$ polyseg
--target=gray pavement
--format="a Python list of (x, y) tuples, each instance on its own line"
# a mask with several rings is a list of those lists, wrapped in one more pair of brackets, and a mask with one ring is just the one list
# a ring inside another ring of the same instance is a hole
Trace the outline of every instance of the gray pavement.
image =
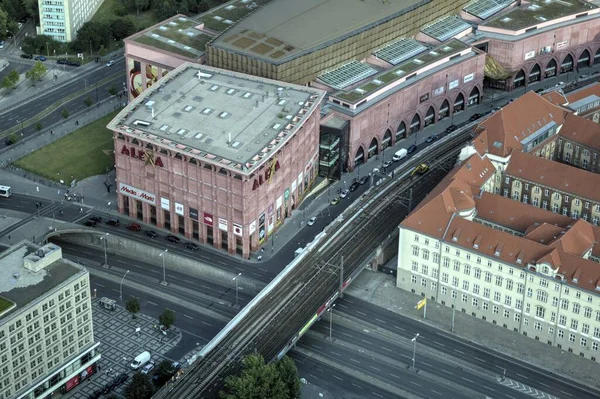
[[(600, 372), (600, 364), (519, 334), (457, 311), (455, 315), (455, 328), (453, 334), (464, 339), (478, 344), (556, 374), (595, 388), (600, 387), (600, 383), (597, 377)], [(452, 312), (450, 308), (431, 302), (427, 306), (427, 319), (422, 319), (422, 311), (416, 311), (415, 306), (421, 297), (395, 287), (395, 277), (385, 274), (366, 270), (351, 284), (346, 293), (391, 311), (414, 319), (448, 332), (451, 328)], [(392, 262), (388, 267), (394, 266)]]
[[(174, 361), (170, 359), (165, 359), (163, 355), (178, 344), (181, 339), (181, 332), (176, 328), (170, 329), (165, 337), (158, 329), (158, 321), (143, 314), (137, 314), (135, 319), (123, 308), (119, 306), (113, 311), (102, 308), (98, 305), (99, 298), (93, 298), (92, 307), (94, 327), (94, 338), (96, 342), (102, 342), (99, 348), (102, 355), (98, 371), (79, 386), (66, 394), (62, 395), (63, 398), (82, 399), (86, 398), (94, 392), (102, 388), (122, 373), (127, 373), (130, 377), (135, 373), (129, 366), (134, 357), (144, 351), (149, 351), (156, 366), (163, 360)], [(120, 395), (124, 394), (124, 389), (131, 379), (112, 392)], [(136, 332), (137, 327), (140, 331)]]

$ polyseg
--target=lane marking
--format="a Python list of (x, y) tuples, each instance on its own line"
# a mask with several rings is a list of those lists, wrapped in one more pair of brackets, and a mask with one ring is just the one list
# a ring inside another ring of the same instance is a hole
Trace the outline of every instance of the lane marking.
[(342, 355), (336, 352), (332, 351), (329, 352), (337, 356), (341, 357)]
[(432, 390), (430, 391), (438, 395), (442, 395), (443, 394), (434, 390)]
[(351, 337), (353, 336), (347, 333), (343, 332), (342, 331), (342, 335), (350, 337)]
[(354, 383), (352, 383), (352, 385), (360, 389), (363, 389), (362, 386), (358, 385)]
[(347, 302), (351, 304), (355, 303), (351, 301), (352, 300), (346, 299), (345, 298), (345, 302)]
[(407, 331), (405, 329), (398, 326), (395, 326), (393, 327), (402, 331)]
[(363, 316), (367, 316), (367, 314), (360, 311), (357, 311), (355, 312)]
[(409, 356), (404, 354), (401, 354), (401, 356), (409, 359), (413, 359)]
[(204, 324), (208, 326), (211, 326), (212, 328), (212, 324), (207, 323), (203, 321), (202, 320), (202, 324)]
[(452, 375), (453, 375), (453, 373), (443, 369), (440, 369), (441, 371), (447, 374)]
[(416, 386), (422, 387), (420, 386), (423, 386), (415, 382), (411, 381), (410, 382), (410, 383)]
[(342, 381), (344, 380), (340, 377), (332, 374), (332, 376), (340, 381)]
[(184, 314), (183, 316), (185, 317), (193, 320), (193, 317), (192, 317), (188, 315)]
[(375, 319), (375, 320), (381, 323), (386, 324), (386, 322), (380, 319), (376, 318)]
[(483, 387), (494, 392), (497, 392), (495, 390), (489, 387), (484, 385)]
[(401, 379), (403, 378), (394, 374), (391, 374), (390, 372), (390, 376), (400, 379)]
[(512, 399), (516, 399), (516, 398), (510, 395), (506, 394), (505, 395), (505, 396)]
[(455, 349), (453, 350), (456, 352), (464, 355), (465, 353), (459, 350)]
[(548, 388), (550, 387), (550, 386), (544, 383), (540, 382), (538, 382), (539, 384), (544, 386)]
[(380, 369), (373, 366), (369, 366), (370, 368), (375, 370), (379, 372), (382, 371)]
[(375, 392), (372, 392), (372, 394), (381, 398), (383, 398), (383, 396)]
[(158, 304), (151, 301), (147, 301), (147, 303), (155, 306), (158, 306)]
[(445, 346), (445, 345), (436, 341), (433, 341), (434, 343), (441, 346)]
[(462, 377), (460, 378), (468, 382), (473, 383), (475, 382), (471, 380), (464, 377)]
[(381, 348), (384, 349), (384, 350), (389, 352), (393, 352), (393, 350), (389, 348), (385, 347)]
[(360, 361), (357, 360), (353, 358), (350, 359), (350, 360), (356, 363), (360, 364)]
[(314, 344), (311, 344), (311, 346), (316, 348), (319, 349), (323, 349), (321, 347)]
[(95, 285), (102, 287), (106, 287), (105, 286), (99, 283), (95, 283)]
[(423, 364), (427, 366), (432, 367), (431, 365), (425, 362), (421, 362), (421, 364)]
[(372, 346), (373, 343), (367, 340), (363, 339), (361, 339), (361, 341), (367, 343), (367, 344), (371, 344)]
[(529, 378), (521, 374), (517, 373), (516, 372), (517, 375), (525, 379), (529, 379)]
[(339, 303), (336, 305), (342, 308), (348, 308), (348, 307), (340, 303)]
[(567, 392), (565, 392), (561, 390), (560, 392), (569, 396), (573, 396), (573, 395)]
[(475, 357), (476, 360), (483, 362), (485, 362), (485, 360)]

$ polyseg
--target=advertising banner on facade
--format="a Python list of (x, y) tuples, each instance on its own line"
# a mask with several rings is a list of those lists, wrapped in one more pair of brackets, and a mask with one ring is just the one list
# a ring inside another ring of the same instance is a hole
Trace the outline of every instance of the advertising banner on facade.
[(121, 194), (131, 197), (150, 204), (156, 205), (156, 195), (152, 193), (148, 192), (120, 182), (119, 185), (119, 190)]
[(170, 210), (170, 200), (165, 198), (162, 198), (161, 196), (161, 208), (165, 210)]
[(291, 191), (292, 193), (296, 191), (297, 184), (296, 180), (294, 180), (291, 185)]
[(179, 203), (175, 202), (175, 212), (179, 215), (184, 216), (184, 205)]
[(203, 223), (209, 226), (213, 226), (214, 224), (213, 216), (211, 214), (204, 212), (203, 215)]
[(273, 231), (274, 227), (274, 220), (275, 218), (272, 214), (269, 218), (268, 228), (268, 232), (269, 234)]
[(474, 73), (471, 73), (463, 77), (463, 83), (467, 83), (473, 80), (474, 78)]
[(189, 217), (194, 220), (198, 220), (199, 214), (197, 209), (189, 207)]
[(535, 51), (530, 51), (526, 53), (524, 58), (526, 59), (524, 60), (528, 60), (535, 57)]
[(259, 217), (259, 241), (261, 244), (264, 240), (266, 236), (265, 223), (265, 213), (262, 213)]
[(457, 87), (458, 87), (459, 81), (458, 83), (458, 78), (457, 80), (451, 81), (448, 86), (449, 90), (451, 90)]
[(236, 223), (233, 223), (233, 233), (238, 236), (242, 236), (243, 234), (243, 229), (241, 225)]
[(218, 218), (218, 222), (219, 224), (218, 226), (220, 230), (227, 231), (228, 229), (228, 221), (222, 218)]
[(276, 208), (280, 208), (282, 206), (283, 202), (283, 196), (281, 196), (277, 199), (276, 204)]
[(249, 224), (249, 234), (252, 235), (256, 230), (256, 219)]

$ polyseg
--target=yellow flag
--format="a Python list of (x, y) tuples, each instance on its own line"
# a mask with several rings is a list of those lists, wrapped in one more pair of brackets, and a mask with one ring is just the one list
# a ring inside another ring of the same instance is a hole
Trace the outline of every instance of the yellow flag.
[(418, 310), (422, 308), (422, 307), (426, 305), (427, 300), (428, 299), (424, 298), (423, 299), (419, 301), (415, 307)]

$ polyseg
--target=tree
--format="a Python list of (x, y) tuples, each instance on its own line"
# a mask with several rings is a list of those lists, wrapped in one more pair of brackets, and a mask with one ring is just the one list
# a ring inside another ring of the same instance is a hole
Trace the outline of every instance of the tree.
[(112, 34), (113, 38), (119, 41), (131, 35), (136, 32), (136, 28), (134, 23), (132, 19), (128, 17), (121, 17), (119, 18), (115, 18), (109, 21), (109, 27)]
[(11, 145), (19, 141), (20, 137), (20, 136), (15, 133), (10, 134), (7, 139), (7, 144)]
[(118, 90), (115, 85), (111, 85), (107, 90), (110, 95), (113, 96), (117, 94)]
[(153, 374), (156, 376), (153, 382), (156, 387), (161, 387), (172, 377), (176, 370), (173, 367), (173, 363), (168, 360), (163, 360), (158, 366)]
[(153, 386), (148, 375), (138, 372), (133, 375), (131, 382), (126, 386), (125, 391), (125, 397), (128, 399), (150, 399), (154, 391)]
[(161, 315), (159, 315), (159, 322), (163, 325), (165, 330), (168, 330), (174, 323), (176, 319), (175, 314), (172, 310), (168, 309), (165, 309)]
[(93, 103), (93, 102), (92, 98), (88, 96), (84, 100), (84, 104), (88, 107), (90, 107)]
[(172, 0), (157, 0), (153, 3), (152, 7), (155, 11), (156, 16), (160, 20), (168, 19), (176, 14), (178, 10), (176, 3)]
[(225, 381), (225, 385), (229, 393), (220, 392), (220, 397), (224, 399), (245, 399), (262, 397), (276, 399), (293, 399), (300, 398), (298, 375), (294, 364), (292, 360), (286, 357), (277, 363), (265, 364), (263, 357), (260, 355), (253, 354), (247, 356), (242, 360), (243, 368), (241, 374), (228, 376)]
[(0, 9), (0, 37), (5, 39), (6, 35), (5, 31), (6, 32), (8, 28), (8, 16), (6, 12), (1, 7)]
[(100, 55), (100, 57), (104, 57), (106, 54), (106, 49), (104, 45), (101, 45), (99, 50), (98, 51), (98, 55)]
[(26, 78), (31, 80), (33, 86), (38, 81), (46, 74), (47, 70), (43, 63), (40, 61), (36, 61), (34, 65), (30, 70), (26, 72)]
[(33, 18), (35, 23), (39, 17), (39, 13), (38, 0), (22, 0), (23, 7), (27, 13), (27, 14)]
[(64, 107), (61, 111), (61, 115), (65, 121), (69, 116), (69, 111), (65, 108)]
[(9, 74), (5, 76), (1, 83), (1, 87), (6, 89), (9, 92), (16, 87), (20, 77), (18, 72), (16, 70), (12, 70)]
[(71, 43), (71, 47), (78, 53), (88, 53), (94, 49), (99, 49), (102, 44), (108, 45), (111, 33), (109, 25), (103, 21), (96, 21), (92, 20), (84, 23), (77, 32), (75, 40)]
[(136, 313), (139, 313), (140, 309), (140, 307), (139, 303), (136, 298), (133, 298), (126, 302), (126, 310), (132, 314), (132, 318), (136, 319)]
[(196, 13), (203, 13), (209, 10), (211, 8), (205, 0), (199, 0), (194, 4), (190, 3), (190, 11)]
[(150, 0), (130, 0), (130, 4), (136, 11), (138, 17), (140, 12), (141, 11), (145, 11), (149, 9), (151, 4)]
[(42, 130), (43, 126), (41, 122), (38, 122), (35, 124), (35, 128), (38, 132)]

